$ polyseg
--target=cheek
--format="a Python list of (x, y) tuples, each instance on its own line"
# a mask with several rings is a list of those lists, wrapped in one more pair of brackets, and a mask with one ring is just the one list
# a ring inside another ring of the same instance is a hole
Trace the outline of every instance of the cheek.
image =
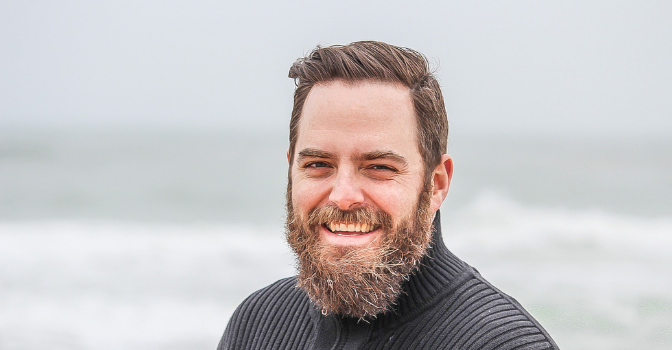
[(292, 178), (292, 205), (297, 212), (305, 218), (310, 211), (324, 203), (328, 200), (328, 191), (326, 190), (326, 186), (321, 186), (320, 183), (304, 179), (296, 178)]
[(391, 215), (395, 220), (407, 218), (415, 208), (419, 191), (409, 186), (400, 186), (397, 183), (396, 186), (375, 186), (370, 188), (367, 194), (369, 197), (379, 209)]

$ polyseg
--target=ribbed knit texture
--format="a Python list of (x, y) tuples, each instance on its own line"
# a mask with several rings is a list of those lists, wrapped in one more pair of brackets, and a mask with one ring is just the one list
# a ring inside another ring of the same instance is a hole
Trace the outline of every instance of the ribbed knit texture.
[(237, 309), (230, 320), (217, 350), (268, 349), (325, 349), (329, 350), (372, 349), (436, 349), (475, 350), (504, 349), (508, 350), (559, 349), (539, 323), (512, 298), (497, 289), (481, 277), (476, 270), (460, 260), (446, 248), (441, 237), (440, 216), (438, 212), (434, 221), (433, 245), (422, 260), (422, 266), (403, 286), (403, 293), (399, 298), (393, 312), (389, 312), (367, 322), (335, 315), (323, 316), (310, 301), (305, 292), (297, 288), (295, 277), (281, 280), (250, 295)]

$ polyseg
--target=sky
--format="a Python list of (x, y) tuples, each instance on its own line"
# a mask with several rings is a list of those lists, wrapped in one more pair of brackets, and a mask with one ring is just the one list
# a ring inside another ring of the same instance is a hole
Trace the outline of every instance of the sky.
[(292, 62), (318, 45), (343, 44), (360, 40), (378, 40), (422, 51), (433, 64), (442, 85), (453, 133), (482, 134), (672, 135), (672, 2), (666, 1), (402, 1), (124, 1), (4, 1), (0, 2), (0, 127), (111, 129), (194, 129), (199, 130), (284, 129), (288, 123), (294, 84), (286, 75)]

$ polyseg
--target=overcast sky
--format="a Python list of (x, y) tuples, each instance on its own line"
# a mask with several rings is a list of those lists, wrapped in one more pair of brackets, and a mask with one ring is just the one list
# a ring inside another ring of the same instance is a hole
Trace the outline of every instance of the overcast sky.
[(389, 1), (114, 1), (0, 1), (0, 125), (100, 128), (194, 128), (198, 129), (267, 128), (287, 128), (294, 82), (287, 78), (288, 68), (295, 59), (319, 44), (341, 44), (359, 40), (379, 40), (420, 50), (435, 63), (444, 90), (453, 132), (621, 134), (633, 133), (672, 135), (672, 1)]

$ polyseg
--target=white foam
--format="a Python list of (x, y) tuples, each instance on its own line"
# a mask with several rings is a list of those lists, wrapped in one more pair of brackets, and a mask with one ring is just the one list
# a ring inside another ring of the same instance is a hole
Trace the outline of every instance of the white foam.
[(459, 256), (478, 269), (484, 276), (504, 291), (514, 296), (538, 317), (559, 343), (577, 349), (667, 349), (672, 343), (672, 332), (669, 327), (672, 322), (672, 244), (672, 218), (641, 218), (616, 215), (597, 210), (579, 211), (560, 209), (524, 207), (497, 193), (484, 193), (464, 209), (454, 213), (444, 213), (444, 238), (448, 247)]
[[(249, 293), (293, 272), (292, 257), (284, 242), (281, 227), (247, 227), (222, 224), (202, 225), (170, 225), (73, 221), (69, 222), (0, 222), (0, 349), (213, 349), (234, 309)], [(670, 218), (651, 219), (619, 216), (595, 210), (589, 211), (525, 207), (496, 194), (484, 194), (458, 212), (443, 212), (444, 238), (448, 247), (501, 289), (515, 297), (540, 320), (563, 348), (585, 349), (668, 348), (672, 341), (669, 325), (672, 319), (672, 222)]]
[(71, 222), (45, 223), (0, 223), (0, 349), (49, 348), (76, 349), (211, 349), (215, 347), (230, 315), (243, 298), (251, 292), (278, 279), (292, 274), (291, 257), (283, 241), (281, 228), (253, 228), (225, 226), (171, 226), (135, 224)]

